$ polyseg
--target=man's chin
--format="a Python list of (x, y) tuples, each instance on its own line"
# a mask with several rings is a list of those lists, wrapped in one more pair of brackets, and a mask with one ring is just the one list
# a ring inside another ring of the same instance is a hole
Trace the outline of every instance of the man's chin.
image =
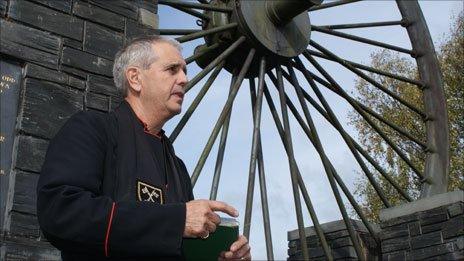
[(177, 108), (172, 108), (170, 111), (169, 109), (171, 116), (172, 117), (173, 117), (181, 113), (182, 109), (181, 107)]

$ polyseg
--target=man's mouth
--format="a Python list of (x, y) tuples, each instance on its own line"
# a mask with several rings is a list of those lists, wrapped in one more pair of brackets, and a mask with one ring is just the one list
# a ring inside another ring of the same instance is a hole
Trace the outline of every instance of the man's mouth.
[(184, 95), (184, 93), (182, 92), (175, 92), (171, 95), (174, 95), (180, 98), (181, 99), (183, 99)]

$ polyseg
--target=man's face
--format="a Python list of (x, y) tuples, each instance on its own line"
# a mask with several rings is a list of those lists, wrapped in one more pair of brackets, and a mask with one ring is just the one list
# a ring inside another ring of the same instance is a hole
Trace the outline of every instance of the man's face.
[(141, 69), (141, 87), (140, 97), (144, 103), (149, 105), (153, 110), (153, 112), (159, 113), (164, 117), (170, 118), (181, 112), (181, 106), (183, 101), (184, 91), (184, 87), (187, 82), (186, 71), (186, 64), (181, 54), (178, 49), (167, 43), (160, 42), (152, 45), (152, 48), (157, 56), (156, 60), (147, 70)]

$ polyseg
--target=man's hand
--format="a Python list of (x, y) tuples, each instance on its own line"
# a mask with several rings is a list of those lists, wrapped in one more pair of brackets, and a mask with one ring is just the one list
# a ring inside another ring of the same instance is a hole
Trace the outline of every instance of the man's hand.
[(227, 214), (234, 217), (238, 217), (238, 211), (234, 208), (223, 202), (218, 201), (202, 200), (194, 200), (186, 203), (186, 221), (183, 236), (192, 238), (199, 237), (204, 238), (208, 237), (210, 232), (211, 233), (216, 230), (216, 226), (220, 223), (220, 217), (213, 211), (219, 211)]
[(229, 251), (225, 252), (225, 251), (221, 252), (219, 258), (217, 259), (221, 261), (226, 260), (251, 260), (251, 256), (250, 247), (247, 239), (245, 236), (241, 235), (242, 236), (239, 236), (238, 240), (234, 242), (231, 246)]

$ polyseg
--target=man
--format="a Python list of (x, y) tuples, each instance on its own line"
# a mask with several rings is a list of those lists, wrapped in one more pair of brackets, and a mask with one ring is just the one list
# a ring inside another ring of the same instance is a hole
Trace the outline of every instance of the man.
[[(107, 114), (87, 111), (76, 114), (67, 122), (50, 143), (37, 187), (38, 197), (37, 210), (39, 223), (44, 234), (54, 246), (61, 250), (63, 260), (76, 260), (121, 259), (134, 260), (182, 259), (182, 241), (183, 237), (196, 238), (205, 238), (215, 231), (220, 219), (215, 210), (237, 217), (239, 212), (224, 202), (204, 200), (193, 200), (191, 182), (184, 164), (176, 157), (171, 144), (162, 129), (164, 123), (180, 112), (184, 94), (183, 88), (187, 82), (185, 62), (181, 56), (179, 43), (157, 36), (135, 39), (116, 55), (113, 71), (115, 85), (125, 99), (114, 112)], [(249, 246), (246, 238), (241, 236), (231, 246), (229, 251), (221, 253), (219, 259), (251, 259)]]

